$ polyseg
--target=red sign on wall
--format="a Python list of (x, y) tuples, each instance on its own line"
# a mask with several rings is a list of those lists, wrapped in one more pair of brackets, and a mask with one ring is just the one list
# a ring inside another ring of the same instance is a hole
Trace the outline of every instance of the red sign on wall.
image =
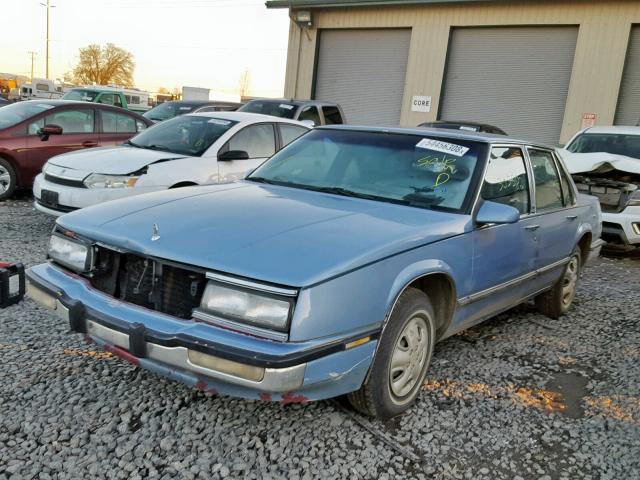
[(587, 128), (593, 127), (595, 124), (597, 118), (597, 114), (595, 113), (583, 113), (582, 116), (582, 122), (581, 127), (582, 129)]

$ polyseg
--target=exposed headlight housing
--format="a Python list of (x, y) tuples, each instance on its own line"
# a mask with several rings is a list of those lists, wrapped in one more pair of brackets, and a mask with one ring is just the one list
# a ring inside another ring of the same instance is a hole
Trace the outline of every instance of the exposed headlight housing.
[(636, 189), (631, 196), (629, 200), (629, 202), (627, 206), (640, 206), (640, 189)]
[(200, 309), (204, 312), (227, 319), (250, 324), (264, 328), (281, 331), (287, 331), (293, 307), (293, 299), (237, 287), (224, 285), (214, 281), (209, 281), (202, 297)]
[(141, 176), (129, 175), (113, 175), (97, 174), (95, 173), (88, 176), (83, 182), (86, 187), (95, 189), (102, 188), (112, 189), (115, 188), (130, 188), (135, 186), (140, 177)]
[(51, 237), (48, 249), (48, 257), (61, 264), (79, 273), (90, 272), (93, 262), (93, 250), (90, 244), (54, 233)]

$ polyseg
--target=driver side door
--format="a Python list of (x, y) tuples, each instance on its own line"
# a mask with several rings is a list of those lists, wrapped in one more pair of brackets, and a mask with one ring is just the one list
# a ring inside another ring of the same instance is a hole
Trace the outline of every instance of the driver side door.
[[(97, 132), (94, 108), (88, 107), (86, 108), (77, 108), (52, 111), (28, 124), (24, 157), (25, 163), (28, 167), (29, 178), (24, 179), (24, 184), (30, 184), (33, 178), (39, 173), (43, 166), (51, 157), (76, 150), (99, 146), (99, 136)], [(62, 127), (63, 131), (61, 135), (50, 135), (47, 140), (42, 140), (37, 133), (41, 127), (52, 124)]]
[(242, 151), (247, 152), (249, 158), (241, 160), (233, 160), (225, 161), (218, 159), (217, 164), (218, 170), (218, 182), (220, 183), (236, 181), (244, 178), (248, 172), (254, 169), (260, 165), (268, 158), (274, 154), (277, 148), (275, 127), (273, 123), (261, 123), (247, 126), (236, 133), (218, 152), (218, 158), (224, 153), (230, 151)]

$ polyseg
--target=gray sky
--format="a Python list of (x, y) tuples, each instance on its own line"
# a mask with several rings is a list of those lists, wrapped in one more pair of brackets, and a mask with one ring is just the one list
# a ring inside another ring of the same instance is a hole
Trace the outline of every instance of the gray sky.
[[(207, 87), (222, 93), (237, 93), (240, 75), (246, 69), (251, 72), (250, 95), (280, 96), (283, 92), (289, 21), (286, 9), (267, 10), (263, 0), (52, 0), (51, 27), (50, 77), (59, 79), (75, 65), (79, 48), (93, 43), (100, 44), (113, 43), (133, 53), (136, 64), (134, 78), (137, 86), (153, 91), (162, 86), (168, 88), (190, 86)], [(0, 56), (0, 72), (29, 75), (31, 66), (28, 50), (36, 51), (35, 77), (45, 77), (45, 42), (46, 8), (40, 5), (40, 0), (0, 0), (0, 7), (5, 14), (2, 24), (3, 47)]]

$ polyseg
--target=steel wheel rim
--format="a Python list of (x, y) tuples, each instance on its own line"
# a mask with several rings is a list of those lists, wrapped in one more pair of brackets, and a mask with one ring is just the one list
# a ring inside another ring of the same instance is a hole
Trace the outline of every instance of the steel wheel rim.
[(562, 302), (565, 307), (571, 304), (575, 294), (579, 271), (579, 262), (577, 256), (572, 256), (565, 270), (565, 273), (562, 282)]
[(391, 357), (389, 372), (389, 386), (392, 396), (398, 399), (405, 397), (413, 391), (417, 383), (421, 381), (421, 375), (424, 369), (429, 349), (429, 340), (428, 325), (423, 315), (415, 315), (407, 322), (399, 336), (397, 337)]
[(8, 191), (11, 185), (11, 178), (9, 173), (7, 169), (4, 167), (0, 165), (0, 194), (2, 194)]

